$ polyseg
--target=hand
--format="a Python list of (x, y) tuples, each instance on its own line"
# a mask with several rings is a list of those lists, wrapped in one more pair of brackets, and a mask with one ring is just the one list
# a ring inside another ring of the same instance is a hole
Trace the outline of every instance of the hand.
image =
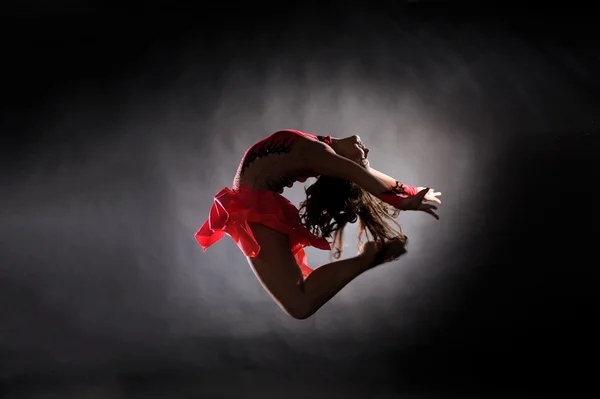
[[(415, 210), (425, 212), (431, 215), (435, 218), (439, 220), (439, 216), (436, 214), (437, 206), (430, 204), (425, 203), (428, 194), (431, 191), (428, 187), (419, 191), (416, 195), (405, 198), (402, 203), (402, 210)], [(435, 202), (442, 203), (433, 196), (437, 201), (433, 201)]]
[[(432, 189), (427, 189), (429, 190), (425, 196), (424, 199), (426, 201), (430, 201), (434, 202), (438, 204), (441, 204), (441, 200), (436, 197), (441, 195), (441, 192), (436, 192)], [(419, 192), (428, 188), (425, 187), (416, 187)]]

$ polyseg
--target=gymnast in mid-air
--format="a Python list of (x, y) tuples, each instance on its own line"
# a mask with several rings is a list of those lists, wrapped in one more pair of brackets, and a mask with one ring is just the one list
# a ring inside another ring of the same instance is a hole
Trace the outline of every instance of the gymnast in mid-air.
[[(422, 211), (439, 220), (434, 203), (441, 204), (440, 193), (428, 188), (410, 186), (370, 167), (368, 159), (369, 150), (357, 135), (344, 138), (314, 135), (294, 130), (283, 130), (272, 134), (250, 147), (242, 159), (234, 178), (232, 188), (224, 188), (216, 194), (208, 219), (194, 236), (204, 251), (225, 235), (230, 236), (247, 258), (257, 278), (278, 305), (290, 316), (297, 319), (307, 319), (351, 281), (367, 270), (396, 259), (406, 252), (407, 239), (396, 219), (401, 211)], [(360, 248), (356, 257), (339, 260), (343, 245), (343, 231), (346, 224), (359, 221), (359, 238)], [(299, 209), (282, 195), (285, 187), (291, 187), (296, 182), (303, 182), (314, 176), (317, 181), (305, 189), (306, 197)], [(308, 266), (304, 248), (308, 246), (333, 251), (334, 261), (314, 269)]]

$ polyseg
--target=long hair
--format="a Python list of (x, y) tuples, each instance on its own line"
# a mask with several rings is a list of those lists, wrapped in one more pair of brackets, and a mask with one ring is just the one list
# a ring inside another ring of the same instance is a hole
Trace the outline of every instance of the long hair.
[(343, 230), (347, 224), (359, 221), (358, 242), (363, 244), (363, 236), (368, 240), (381, 242), (400, 237), (406, 242), (406, 236), (402, 233), (400, 224), (395, 220), (399, 216), (399, 211), (390, 206), (352, 182), (342, 179), (321, 175), (316, 182), (305, 189), (307, 199), (300, 204), (300, 216), (302, 224), (317, 236), (328, 239), (332, 238), (333, 250), (333, 257), (339, 259), (343, 246)]

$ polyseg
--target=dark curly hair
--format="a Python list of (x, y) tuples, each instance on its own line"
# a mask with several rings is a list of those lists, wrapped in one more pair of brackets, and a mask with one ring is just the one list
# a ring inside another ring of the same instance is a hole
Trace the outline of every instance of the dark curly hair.
[(317, 236), (329, 239), (332, 238), (333, 250), (333, 257), (337, 259), (341, 256), (343, 244), (343, 230), (347, 224), (359, 221), (358, 241), (359, 245), (363, 242), (362, 238), (366, 235), (367, 240), (381, 242), (397, 238), (402, 238), (406, 244), (407, 237), (401, 232), (401, 225), (395, 220), (399, 216), (399, 211), (383, 202), (354, 183), (343, 179), (323, 176), (318, 177), (316, 182), (305, 189), (307, 199), (300, 204), (300, 216), (302, 224)]

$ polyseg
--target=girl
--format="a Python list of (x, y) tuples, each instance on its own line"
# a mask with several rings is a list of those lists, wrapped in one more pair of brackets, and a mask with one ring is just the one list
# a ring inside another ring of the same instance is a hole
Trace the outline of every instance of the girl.
[[(442, 194), (428, 188), (413, 188), (369, 167), (368, 150), (357, 135), (341, 139), (304, 133), (296, 130), (283, 130), (273, 134), (255, 144), (246, 151), (235, 176), (232, 189), (224, 188), (215, 197), (209, 218), (196, 233), (195, 238), (205, 251), (226, 234), (230, 236), (247, 258), (256, 276), (278, 305), (290, 316), (297, 319), (306, 319), (312, 315), (353, 279), (373, 267), (396, 259), (406, 251), (407, 237), (401, 233), (400, 226), (395, 220), (400, 210), (415, 210), (428, 213), (437, 219), (436, 206), (425, 202), (442, 203), (437, 197)], [(369, 240), (360, 249), (356, 257), (332, 262), (312, 270), (307, 263), (304, 247), (310, 246), (331, 251), (330, 238), (334, 248), (334, 257), (338, 259), (342, 250), (342, 235), (345, 224), (359, 221), (359, 243), (364, 234)], [(291, 187), (296, 181), (303, 182), (310, 177), (316, 177), (317, 181), (306, 189), (307, 197), (299, 209), (281, 195), (285, 187)]]

